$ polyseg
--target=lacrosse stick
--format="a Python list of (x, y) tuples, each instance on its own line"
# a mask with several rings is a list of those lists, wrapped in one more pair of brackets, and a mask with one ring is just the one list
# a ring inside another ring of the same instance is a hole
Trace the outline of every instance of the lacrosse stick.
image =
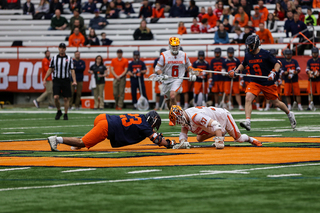
[(223, 107), (225, 103), (224, 104), (225, 99), (225, 95), (226, 95), (224, 91), (222, 98), (222, 99), (219, 105), (219, 108), (222, 108)]
[(314, 110), (315, 112), (316, 109), (313, 102), (313, 98), (312, 85), (312, 81), (310, 76), (310, 102), (311, 110)]
[[(244, 76), (258, 78), (263, 78), (268, 79), (268, 76), (264, 76), (256, 75), (245, 74), (235, 73), (236, 76)], [(203, 72), (214, 73), (218, 74), (227, 75), (227, 73), (225, 72), (215, 71), (207, 70), (203, 70)]]
[(229, 110), (231, 110), (232, 102), (231, 103), (232, 96), (233, 82), (233, 77), (231, 80), (230, 90), (229, 99), (228, 106)]
[[(154, 81), (162, 81), (160, 79), (162, 78), (160, 76), (156, 74), (151, 74), (153, 75), (150, 75), (148, 79)], [(170, 77), (168, 78), (179, 79), (184, 79), (189, 80), (189, 77)]]
[(149, 105), (148, 101), (143, 95), (141, 83), (140, 77), (138, 77), (139, 89), (140, 94), (140, 98), (139, 98), (137, 103), (137, 107), (140, 111), (144, 111), (149, 109)]
[(202, 82), (202, 90), (203, 88), (202, 93), (202, 106), (206, 106), (206, 102), (205, 87), (205, 80), (203, 77)]
[(295, 97), (293, 83), (291, 79), (292, 92), (293, 100), (292, 110), (294, 110), (294, 109), (297, 105), (297, 103)]

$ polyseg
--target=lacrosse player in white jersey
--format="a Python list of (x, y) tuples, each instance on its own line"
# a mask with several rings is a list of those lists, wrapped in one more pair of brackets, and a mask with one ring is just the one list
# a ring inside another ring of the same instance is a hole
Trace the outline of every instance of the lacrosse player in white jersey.
[[(180, 42), (179, 38), (175, 37), (171, 37), (169, 40), (169, 50), (162, 52), (155, 68), (155, 72), (159, 75), (159, 79), (163, 84), (162, 91), (165, 96), (169, 110), (171, 106), (176, 104), (176, 95), (182, 91), (182, 83), (183, 79), (182, 79), (185, 75), (185, 71), (188, 70), (189, 72), (189, 81), (196, 81), (196, 74), (202, 71), (201, 69), (193, 68), (191, 63), (185, 52), (179, 50), (180, 46)], [(169, 125), (173, 125), (170, 122)]]
[(245, 134), (241, 134), (231, 114), (228, 110), (220, 108), (212, 107), (194, 107), (183, 110), (179, 105), (173, 105), (170, 110), (169, 116), (169, 120), (175, 125), (181, 125), (181, 132), (179, 138), (180, 143), (174, 146), (175, 149), (181, 149), (190, 148), (191, 146), (188, 141), (188, 137), (187, 134), (189, 130), (193, 133), (197, 135), (197, 141), (200, 142), (204, 141), (209, 138), (214, 137), (214, 146), (218, 149), (224, 149), (224, 135), (227, 133), (234, 138), (235, 142), (248, 142), (255, 146), (262, 146), (262, 144), (256, 139), (249, 136)]

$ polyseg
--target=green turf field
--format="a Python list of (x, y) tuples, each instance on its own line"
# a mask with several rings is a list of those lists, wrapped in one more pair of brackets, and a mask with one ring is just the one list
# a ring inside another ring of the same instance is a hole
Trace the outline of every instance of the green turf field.
[[(141, 213), (158, 212), (286, 212), (320, 212), (319, 194), (320, 190), (320, 162), (303, 162), (305, 163), (245, 165), (174, 166), (164, 167), (86, 168), (48, 167), (0, 167), (0, 212), (137, 212)], [(94, 119), (101, 111), (88, 111), (84, 110), (70, 112), (68, 121), (54, 121), (55, 110), (13, 109), (0, 111), (0, 141), (44, 139), (52, 135), (81, 137), (92, 128)], [(277, 111), (266, 112), (253, 114), (250, 133), (240, 129), (244, 133), (254, 136), (287, 137), (320, 137), (320, 112), (296, 112), (297, 131), (292, 131), (286, 115)], [(135, 158), (140, 157), (142, 161), (145, 155), (166, 155), (166, 153), (131, 152), (92, 152), (88, 151), (78, 152), (62, 152), (56, 153), (41, 151), (12, 151), (8, 146), (5, 151), (0, 151), (0, 163), (2, 157), (43, 157), (47, 156), (56, 157), (117, 158)], [(287, 143), (264, 143), (265, 147), (319, 148), (320, 143), (293, 143), (288, 139)], [(167, 137), (179, 135), (180, 127), (168, 127), (167, 110), (161, 116), (163, 120), (160, 130)], [(237, 123), (244, 118), (244, 112), (232, 111), (233, 116)], [(129, 173), (142, 170), (152, 170), (144, 173)], [(250, 146), (249, 144), (238, 144), (238, 148)], [(200, 144), (206, 146), (213, 142)], [(228, 146), (235, 143), (227, 142)]]

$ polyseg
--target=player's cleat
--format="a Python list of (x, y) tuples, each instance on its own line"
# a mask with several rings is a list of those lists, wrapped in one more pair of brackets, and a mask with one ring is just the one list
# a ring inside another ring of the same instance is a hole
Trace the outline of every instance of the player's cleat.
[(40, 108), (39, 102), (38, 101), (34, 99), (33, 102), (36, 107), (36, 108)]
[(244, 128), (248, 131), (252, 130), (251, 129), (251, 123), (246, 121), (242, 121), (244, 122), (240, 122), (240, 126)]
[(263, 111), (263, 109), (259, 107), (257, 107), (258, 112), (259, 111)]
[(298, 111), (303, 111), (303, 109), (301, 105), (298, 105)]
[(62, 114), (61, 110), (58, 110), (55, 117), (55, 120), (59, 120), (62, 115)]
[(59, 151), (57, 148), (57, 144), (58, 144), (57, 140), (57, 136), (51, 136), (47, 138), (49, 144), (51, 148), (51, 151)]
[(262, 143), (256, 139), (255, 138), (251, 138), (254, 140), (251, 142), (250, 142), (252, 145), (260, 147), (262, 146)]
[(270, 109), (271, 108), (267, 107), (263, 110), (265, 111), (269, 111)]
[(240, 105), (239, 108), (240, 111), (244, 111), (244, 109), (242, 105)]
[(297, 125), (296, 121), (295, 116), (293, 112), (290, 112), (288, 115), (289, 120), (291, 124), (291, 126), (294, 130), (296, 127), (296, 123)]
[(64, 120), (68, 120), (68, 115), (66, 114), (64, 114)]

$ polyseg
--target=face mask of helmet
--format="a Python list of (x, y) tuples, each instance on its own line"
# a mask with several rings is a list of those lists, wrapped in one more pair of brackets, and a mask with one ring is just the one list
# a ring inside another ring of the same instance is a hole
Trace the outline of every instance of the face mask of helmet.
[(172, 54), (177, 55), (179, 53), (179, 49), (180, 45), (174, 46), (170, 45), (170, 49), (172, 53)]

